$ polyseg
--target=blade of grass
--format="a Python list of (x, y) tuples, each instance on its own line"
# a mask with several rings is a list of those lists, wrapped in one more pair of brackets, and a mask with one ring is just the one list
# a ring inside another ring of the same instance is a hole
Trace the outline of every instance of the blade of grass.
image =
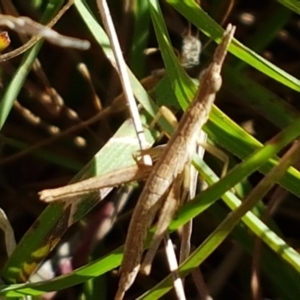
[[(277, 81), (297, 91), (300, 91), (300, 81), (294, 77), (277, 67), (248, 48), (239, 42), (235, 38), (229, 48), (230, 52), (240, 59), (263, 73)], [(223, 29), (200, 7), (192, 0), (181, 1), (179, 0), (167, 0), (167, 2), (192, 23), (201, 31), (206, 35), (210, 37), (217, 42), (220, 42), (221, 38), (223, 34)]]
[(148, 0), (149, 7), (152, 21), (155, 31), (166, 69), (166, 72), (168, 76), (178, 103), (179, 103), (182, 108), (186, 109), (189, 103), (194, 96), (196, 90), (191, 80), (187, 75), (184, 69), (183, 69), (175, 55), (162, 14), (159, 4), (157, 0)]
[[(300, 118), (298, 120), (283, 130), (278, 134), (263, 147), (259, 149), (252, 154), (245, 160), (234, 168), (223, 178), (218, 182), (213, 185), (213, 187), (209, 188), (201, 193), (195, 200), (185, 205), (180, 211), (177, 219), (172, 222), (169, 229), (177, 228), (187, 222), (205, 209), (206, 209), (206, 205), (211, 205), (211, 202), (214, 201), (237, 183), (262, 166), (266, 163), (268, 159), (273, 157), (281, 149), (297, 138), (299, 135)], [(191, 209), (191, 207), (195, 208), (193, 214)], [(195, 158), (198, 165), (199, 161)]]
[[(108, 35), (112, 49), (114, 54), (114, 58), (121, 83), (123, 91), (129, 110), (131, 117), (133, 123), (135, 128), (138, 141), (140, 146), (140, 150), (146, 150), (148, 145), (144, 135), (142, 121), (141, 123), (139, 112), (136, 101), (134, 97), (132, 87), (129, 80), (129, 76), (121, 48), (114, 25), (111, 17), (109, 8), (106, 0), (98, 0), (97, 4), (102, 20), (105, 29)], [(143, 164), (152, 165), (152, 161), (149, 155), (143, 155), (141, 159)]]
[(277, 0), (277, 1), (291, 10), (299, 14), (300, 14), (300, 5), (298, 1), (294, 0)]
[[(218, 109), (219, 108), (214, 107), (210, 115), (210, 119), (204, 127), (204, 131), (208, 134), (211, 139), (215, 141), (220, 145), (232, 153), (242, 159), (246, 158), (263, 145), (241, 128), (227, 116)], [(293, 168), (290, 168), (284, 177), (281, 179), (280, 184), (285, 188), (293, 193), (298, 196), (300, 196), (299, 185), (299, 172)], [(276, 163), (277, 159), (274, 158), (267, 163), (259, 168), (259, 171), (265, 174), (269, 172), (272, 167)]]
[[(271, 122), (280, 129), (290, 124), (299, 118), (299, 113), (290, 105), (285, 101), (268, 89), (251, 79), (247, 75), (235, 70), (236, 69), (228, 66), (224, 70), (225, 85), (226, 90), (240, 98), (241, 101), (246, 105), (250, 106), (254, 110), (258, 112), (265, 118)], [(240, 97), (241, 94), (244, 97)]]
[(133, 5), (135, 5), (133, 10), (134, 16), (134, 28), (132, 42), (132, 47), (130, 55), (130, 68), (137, 78), (142, 78), (145, 72), (145, 60), (146, 56), (144, 52), (147, 46), (148, 38), (149, 34), (150, 18), (149, 12), (148, 5), (147, 1), (141, 0), (136, 0)]

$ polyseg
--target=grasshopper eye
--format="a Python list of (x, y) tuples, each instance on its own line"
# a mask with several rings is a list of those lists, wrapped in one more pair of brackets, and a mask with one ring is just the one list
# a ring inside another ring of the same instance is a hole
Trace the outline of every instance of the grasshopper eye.
[[(210, 83), (209, 83), (213, 94), (219, 91), (222, 85), (222, 76), (221, 78), (220, 74), (216, 74), (211, 78)], [(199, 77), (200, 85), (204, 76), (207, 71), (208, 70), (204, 70), (200, 73)]]
[(215, 93), (219, 91), (222, 85), (222, 76), (221, 78), (220, 74), (215, 74), (217, 75), (213, 76), (212, 80), (211, 85), (213, 92), (215, 92)]

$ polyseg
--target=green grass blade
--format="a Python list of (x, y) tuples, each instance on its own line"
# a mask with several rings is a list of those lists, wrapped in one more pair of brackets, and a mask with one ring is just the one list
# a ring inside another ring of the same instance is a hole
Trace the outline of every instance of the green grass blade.
[[(232, 153), (242, 159), (246, 158), (263, 145), (241, 128), (227, 116), (218, 109), (219, 108), (214, 107), (211, 113), (210, 118), (206, 125), (204, 126), (204, 130), (209, 136), (213, 140), (219, 145), (225, 148)], [(296, 195), (300, 197), (299, 184), (299, 172), (293, 168), (290, 168), (286, 174), (280, 182), (282, 186)], [(258, 170), (265, 174), (269, 172), (272, 167), (273, 167), (277, 160), (274, 158), (264, 165), (263, 164)]]
[(225, 84), (224, 86), (228, 92), (235, 94), (237, 96), (244, 95), (241, 98), (245, 105), (252, 107), (255, 111), (259, 112), (265, 118), (271, 122), (279, 128), (283, 128), (288, 125), (295, 121), (299, 116), (298, 112), (290, 105), (285, 101), (271, 91), (266, 88), (253, 80), (246, 75), (238, 71), (231, 67), (226, 66), (223, 72), (225, 80)]
[(141, 0), (137, 0), (133, 2), (135, 4), (134, 25), (134, 29), (132, 41), (132, 49), (130, 57), (130, 67), (132, 71), (136, 76), (138, 78), (142, 78), (145, 74), (145, 60), (146, 56), (144, 52), (147, 46), (149, 34), (150, 18), (149, 10), (147, 1)]
[[(263, 73), (277, 81), (297, 91), (300, 91), (300, 81), (294, 77), (289, 74), (285, 72), (257, 54), (236, 40), (234, 39), (229, 49), (230, 52), (240, 59)], [(216, 23), (213, 19), (209, 17), (207, 13), (200, 8), (193, 0), (187, 0), (183, 1), (177, 0), (166, 0), (171, 5), (177, 10), (200, 30), (205, 34), (210, 37), (217, 42), (220, 41), (223, 34), (223, 30), (220, 25)]]
[[(181, 107), (185, 109), (193, 98), (196, 90), (190, 78), (189, 78), (177, 59), (173, 50), (165, 23), (159, 5), (158, 1), (154, 0), (148, 0), (152, 21), (155, 31), (164, 62), (166, 70), (166, 72), (177, 100)], [(172, 106), (176, 106), (175, 102)]]
[(277, 0), (277, 1), (291, 10), (299, 14), (300, 14), (300, 5), (299, 1), (295, 0)]

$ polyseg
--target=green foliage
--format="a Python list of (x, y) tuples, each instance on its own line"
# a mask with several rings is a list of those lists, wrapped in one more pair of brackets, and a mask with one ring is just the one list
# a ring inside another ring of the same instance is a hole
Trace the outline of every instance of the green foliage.
[[(224, 178), (219, 179), (206, 163), (195, 156), (193, 162), (198, 169), (201, 176), (211, 187), (197, 195), (194, 200), (181, 208), (176, 219), (170, 224), (170, 231), (174, 231), (187, 222), (205, 211), (212, 213), (216, 219), (224, 219), (228, 212), (221, 203), (220, 198), (232, 212), (241, 204), (240, 199), (229, 190), (244, 180), (257, 170), (266, 175), (279, 161), (277, 154), (298, 137), (300, 125), (297, 112), (277, 95), (257, 81), (251, 78), (247, 70), (251, 66), (271, 79), (299, 93), (300, 81), (287, 73), (235, 39), (229, 50), (236, 59), (228, 58), (223, 73), (225, 90), (237, 95), (243, 95), (242, 101), (260, 112), (266, 120), (281, 130), (274, 142), (264, 145), (253, 137), (215, 106), (212, 111), (210, 117), (204, 129), (215, 144), (226, 149), (230, 154), (242, 160), (234, 166)], [(87, 299), (92, 299), (99, 291), (92, 279), (109, 272), (120, 265), (122, 257), (122, 247), (117, 249), (106, 255), (97, 259), (67, 275), (43, 282), (18, 284), (21, 278), (26, 279), (32, 274), (56, 245), (69, 226), (82, 219), (98, 202), (98, 196), (94, 193), (78, 200), (73, 211), (63, 203), (50, 204), (39, 217), (35, 224), (24, 236), (2, 270), (2, 278), (11, 284), (1, 286), (0, 294), (9, 297), (19, 297), (25, 295), (40, 295), (46, 292), (60, 290), (85, 282), (84, 293)], [(159, 4), (157, 0), (137, 1), (134, 12), (135, 29), (131, 46), (130, 60), (132, 70), (128, 69), (131, 83), (136, 98), (143, 108), (142, 116), (144, 123), (148, 125), (158, 110), (157, 103), (178, 106), (185, 110), (198, 88), (180, 64), (174, 52)], [(254, 248), (255, 236), (259, 236), (266, 246), (261, 263), (263, 269), (275, 287), (281, 299), (298, 299), (300, 274), (300, 255), (280, 237), (280, 233), (271, 222), (270, 227), (266, 226), (255, 213), (250, 211), (242, 216), (232, 217), (226, 226), (217, 227), (180, 267), (180, 274), (186, 275), (199, 266), (231, 234), (235, 241), (251, 254)], [(73, 181), (93, 176), (104, 174), (109, 171), (127, 166), (133, 163), (132, 153), (138, 149), (138, 143), (126, 145), (116, 139), (115, 144), (108, 142), (76, 176)], [(141, 54), (147, 43), (147, 29), (150, 22), (153, 26), (166, 71), (165, 78), (149, 94), (142, 86), (137, 78), (143, 75), (145, 68), (144, 58)], [(42, 46), (42, 41), (38, 43), (24, 55), (18, 69), (6, 89), (0, 104), (0, 128), (4, 125), (11, 109)], [(167, 0), (167, 5), (174, 8), (187, 20), (196, 26), (198, 30), (213, 40), (219, 42), (223, 32), (223, 28), (191, 0)], [(110, 61), (114, 61), (108, 38), (98, 21), (97, 12), (92, 10), (84, 0), (75, 0), (74, 5), (80, 17), (97, 45)], [(262, 31), (267, 40), (262, 39), (261, 32), (249, 39), (249, 45), (258, 51), (274, 38), (278, 30), (282, 28), (291, 15), (291, 9), (299, 13), (299, 5), (297, 1), (280, 1), (287, 6), (276, 25), (276, 31), (272, 25), (279, 18), (271, 16)], [(299, 197), (300, 173), (291, 166), (278, 183), (287, 190)], [(170, 275), (138, 299), (157, 299), (172, 289), (172, 278)], [(113, 137), (135, 138), (135, 134), (132, 124), (126, 120)], [(64, 1), (49, 1), (42, 23), (48, 22), (57, 12)], [(153, 144), (158, 135), (157, 131), (145, 128), (148, 145)], [(172, 133), (173, 128), (165, 121), (161, 121), (160, 125), (164, 132)], [(40, 7), (42, 1), (32, 1), (32, 5)], [(55, 161), (43, 155), (44, 159)]]

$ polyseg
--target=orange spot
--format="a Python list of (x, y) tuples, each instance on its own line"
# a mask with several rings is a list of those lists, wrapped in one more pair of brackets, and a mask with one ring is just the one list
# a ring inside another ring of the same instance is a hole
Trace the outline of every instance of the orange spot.
[(1, 32), (0, 35), (0, 52), (2, 51), (9, 46), (10, 42), (10, 39), (8, 34), (5, 30), (4, 32)]

